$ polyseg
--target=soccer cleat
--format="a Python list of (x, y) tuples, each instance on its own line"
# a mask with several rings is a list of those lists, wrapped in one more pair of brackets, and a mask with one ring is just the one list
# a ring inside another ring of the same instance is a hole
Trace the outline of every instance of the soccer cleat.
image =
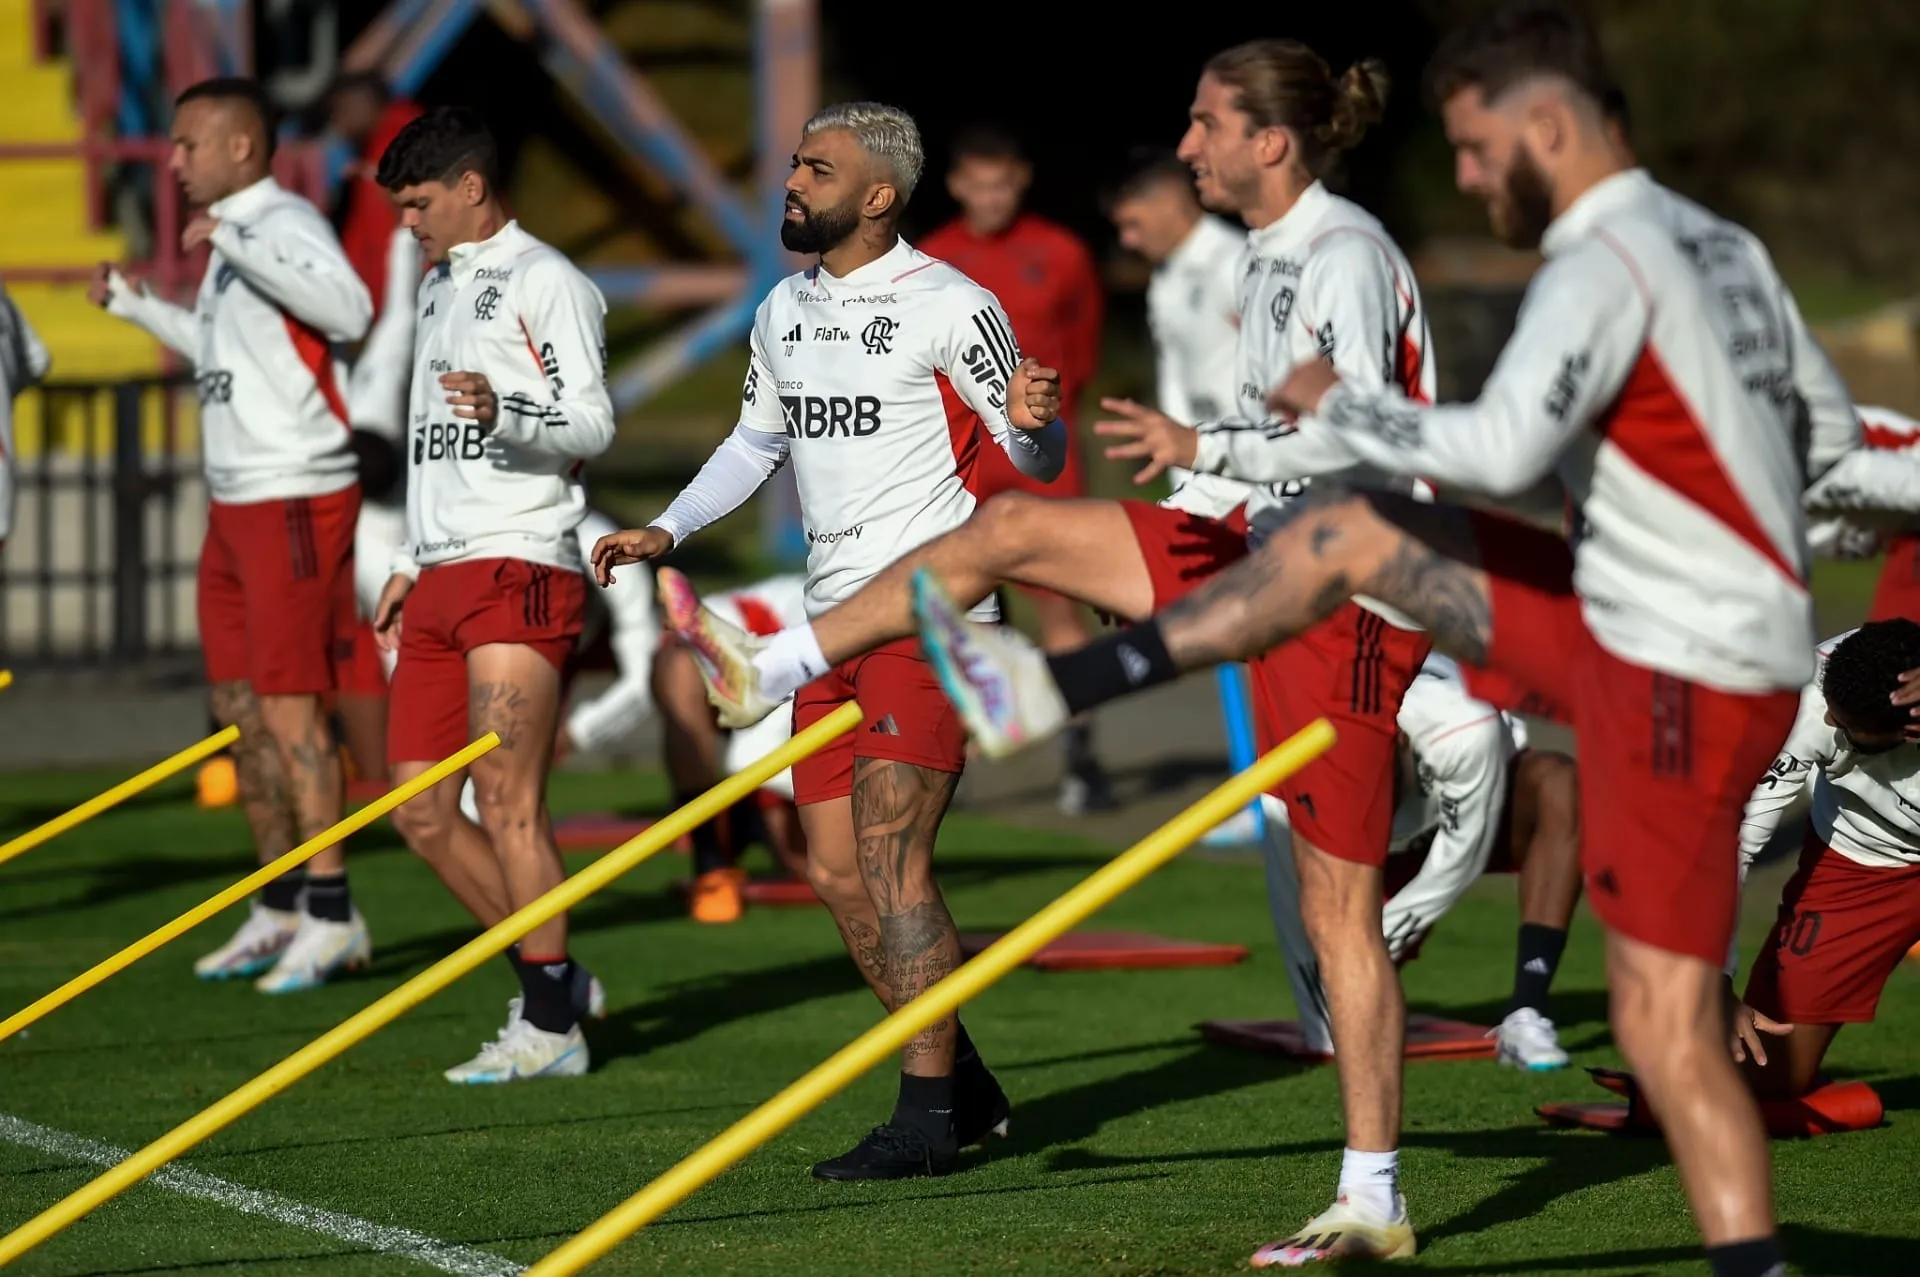
[(571, 1003), (577, 1018), (599, 1021), (606, 1019), (606, 995), (601, 981), (577, 962), (574, 963)]
[(693, 920), (706, 924), (728, 924), (738, 921), (744, 911), (744, 897), (745, 871), (735, 867), (727, 867), (707, 871), (696, 876), (690, 886), (689, 911)]
[(1000, 759), (1064, 730), (1071, 717), (1048, 669), (1043, 651), (1008, 626), (973, 623), (958, 610), (925, 567), (913, 576), (913, 604), (920, 628), (923, 649), (945, 693), (961, 715), (982, 753)]
[(1298, 1267), (1313, 1263), (1364, 1258), (1384, 1260), (1412, 1258), (1418, 1247), (1402, 1198), (1396, 1193), (1397, 1220), (1386, 1221), (1349, 1203), (1344, 1195), (1294, 1235), (1259, 1249), (1250, 1261), (1252, 1267)]
[(688, 578), (673, 568), (661, 567), (656, 572), (656, 591), (670, 626), (694, 656), (706, 687), (709, 701), (718, 711), (719, 725), (732, 731), (749, 727), (766, 717), (781, 705), (760, 691), (760, 675), (753, 658), (766, 644), (766, 639), (741, 629), (702, 605)]
[(569, 1077), (585, 1075), (591, 1061), (586, 1043), (577, 1023), (565, 1033), (541, 1031), (521, 1016), (520, 998), (509, 1002), (510, 1014), (507, 1024), (497, 1032), (496, 1040), (484, 1044), (473, 1059), (445, 1071), (443, 1075), (449, 1082), (464, 1085), (498, 1084), (543, 1077)]
[(194, 965), (195, 974), (202, 980), (227, 980), (253, 977), (270, 970), (292, 944), (302, 916), (299, 912), (270, 909), (253, 900), (247, 919), (226, 944), (197, 960)]
[(1010, 1102), (991, 1072), (977, 1058), (967, 1064), (957, 1065), (955, 1078), (954, 1123), (956, 1148), (984, 1146), (989, 1136), (1008, 1137), (1010, 1128)]
[(1570, 1057), (1560, 1045), (1554, 1024), (1532, 1007), (1520, 1007), (1509, 1013), (1500, 1025), (1487, 1034), (1497, 1040), (1497, 1061), (1528, 1071), (1550, 1071), (1566, 1067)]
[(291, 942), (272, 969), (256, 979), (255, 988), (263, 993), (278, 994), (309, 990), (318, 987), (340, 972), (362, 969), (369, 963), (371, 954), (369, 933), (363, 918), (354, 909), (348, 922), (342, 923), (302, 915)]
[(945, 1175), (951, 1171), (958, 1149), (952, 1139), (936, 1144), (915, 1128), (888, 1123), (876, 1127), (853, 1149), (839, 1157), (816, 1163), (812, 1169), (813, 1178), (829, 1181), (892, 1180)]

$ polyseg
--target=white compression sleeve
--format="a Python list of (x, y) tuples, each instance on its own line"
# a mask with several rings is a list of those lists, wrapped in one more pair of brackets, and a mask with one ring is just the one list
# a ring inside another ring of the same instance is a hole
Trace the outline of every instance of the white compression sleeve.
[(692, 534), (724, 517), (739, 507), (777, 470), (787, 456), (788, 446), (784, 435), (773, 434), (741, 424), (722, 442), (695, 477), (651, 524), (671, 534), (677, 547)]

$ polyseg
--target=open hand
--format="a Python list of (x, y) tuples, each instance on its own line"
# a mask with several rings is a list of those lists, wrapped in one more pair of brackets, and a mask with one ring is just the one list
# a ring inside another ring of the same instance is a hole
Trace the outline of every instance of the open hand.
[(414, 578), (396, 572), (389, 579), (383, 588), (375, 609), (372, 626), (378, 645), (385, 651), (397, 654), (401, 641), (401, 617), (404, 600), (414, 586)]
[(1129, 441), (1108, 447), (1103, 455), (1114, 460), (1143, 460), (1146, 464), (1133, 476), (1135, 484), (1145, 484), (1171, 467), (1190, 468), (1197, 456), (1198, 432), (1162, 413), (1129, 400), (1108, 398), (1101, 401), (1102, 409), (1117, 415), (1118, 419), (1097, 421), (1093, 427), (1095, 434)]
[(673, 548), (673, 537), (663, 529), (651, 525), (640, 529), (620, 531), (601, 538), (594, 546), (591, 557), (596, 579), (603, 588), (614, 583), (613, 568), (624, 564), (645, 562), (662, 556)]
[(438, 380), (447, 393), (447, 402), (453, 406), (453, 416), (491, 425), (496, 418), (499, 399), (483, 373), (457, 371), (444, 374)]
[(1895, 705), (1910, 707), (1909, 722), (1904, 734), (1908, 741), (1920, 741), (1920, 668), (1902, 673), (1899, 678), (1899, 686), (1891, 697)]
[(1040, 365), (1038, 361), (1030, 357), (1022, 360), (1011, 378), (1007, 393), (1007, 408), (1010, 424), (1023, 431), (1037, 431), (1058, 418), (1062, 400), (1060, 375), (1057, 370)]
[(1751, 1058), (1756, 1065), (1764, 1067), (1768, 1062), (1762, 1035), (1781, 1037), (1792, 1033), (1794, 1025), (1776, 1022), (1743, 1003), (1736, 1003), (1733, 1009), (1733, 1033), (1731, 1047), (1734, 1060), (1739, 1063)]
[(1287, 421), (1315, 413), (1326, 393), (1339, 383), (1340, 377), (1329, 362), (1317, 359), (1295, 367), (1283, 381), (1270, 392), (1267, 398), (1268, 407)]

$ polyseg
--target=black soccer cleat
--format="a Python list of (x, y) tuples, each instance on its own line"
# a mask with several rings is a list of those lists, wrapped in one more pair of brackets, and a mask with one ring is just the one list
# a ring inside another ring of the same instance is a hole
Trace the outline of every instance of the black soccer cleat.
[(990, 1136), (1008, 1137), (1010, 1121), (1010, 1101), (992, 1073), (977, 1059), (957, 1067), (955, 1080), (954, 1123), (956, 1146), (962, 1148), (984, 1145)]
[(812, 1170), (813, 1178), (828, 1181), (891, 1180), (945, 1175), (952, 1170), (958, 1149), (951, 1137), (936, 1144), (916, 1128), (888, 1123), (876, 1127), (848, 1153), (815, 1164)]

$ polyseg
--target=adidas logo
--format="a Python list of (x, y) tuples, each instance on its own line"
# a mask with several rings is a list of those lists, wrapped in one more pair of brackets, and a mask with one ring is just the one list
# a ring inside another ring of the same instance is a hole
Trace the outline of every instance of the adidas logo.
[(894, 736), (902, 735), (893, 715), (887, 714), (873, 723), (868, 730), (870, 734), (882, 734)]
[(796, 343), (802, 341), (802, 324), (796, 324), (781, 340), (788, 343)]
[(1536, 957), (1525, 964), (1522, 969), (1527, 973), (1538, 975), (1549, 975), (1549, 967), (1543, 958)]
[(1118, 648), (1119, 660), (1130, 684), (1137, 686), (1144, 682), (1151, 672), (1150, 664), (1145, 657), (1130, 645), (1120, 644)]

